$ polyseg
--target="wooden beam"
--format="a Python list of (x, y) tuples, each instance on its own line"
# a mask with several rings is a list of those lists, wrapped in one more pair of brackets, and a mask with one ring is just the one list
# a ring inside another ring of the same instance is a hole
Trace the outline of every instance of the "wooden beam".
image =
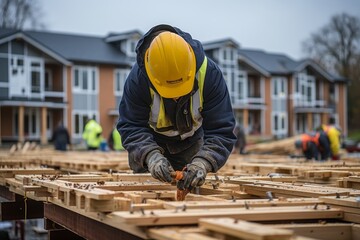
[(278, 229), (264, 225), (230, 218), (220, 218), (214, 219), (209, 218), (205, 219), (199, 219), (199, 226), (207, 230), (218, 232), (223, 234), (232, 236), (238, 238), (250, 240), (286, 240), (291, 239), (293, 235), (293, 231), (289, 230), (282, 229)]
[(193, 227), (191, 228), (179, 228), (173, 227), (171, 228), (152, 228), (148, 229), (147, 233), (151, 239), (164, 240), (182, 240), (186, 239), (191, 240), (217, 240), (220, 238), (206, 235), (206, 231), (202, 229)]
[(163, 205), (165, 209), (180, 209), (185, 206), (188, 209), (193, 209), (214, 208), (235, 208), (237, 207), (242, 208), (246, 207), (250, 209), (252, 208), (265, 207), (269, 207), (274, 206), (272, 207), (283, 206), (309, 206), (317, 204), (321, 204), (323, 202), (315, 198), (291, 198), (287, 199), (275, 199), (271, 201), (263, 199), (240, 200), (206, 201), (192, 201), (180, 202), (176, 201), (172, 202), (164, 202)]
[(315, 224), (312, 223), (308, 224), (273, 224), (269, 226), (282, 229), (288, 229), (293, 231), (297, 235), (314, 238), (316, 239), (337, 240), (341, 239), (346, 240), (358, 239), (352, 237), (353, 233), (353, 229), (357, 230), (353, 227), (358, 226), (358, 225), (342, 223), (337, 223)]
[(272, 221), (285, 220), (289, 221), (311, 219), (341, 219), (343, 216), (343, 211), (336, 209), (318, 209), (299, 207), (277, 207), (275, 208), (259, 208), (253, 209), (233, 208), (211, 209), (199, 209), (179, 210), (174, 212), (174, 210), (155, 210), (131, 213), (127, 212), (113, 212), (112, 215), (113, 219), (118, 218), (118, 221), (137, 226), (173, 225), (177, 224), (181, 225), (196, 224), (199, 218), (209, 217), (207, 218), (228, 217), (250, 221)]

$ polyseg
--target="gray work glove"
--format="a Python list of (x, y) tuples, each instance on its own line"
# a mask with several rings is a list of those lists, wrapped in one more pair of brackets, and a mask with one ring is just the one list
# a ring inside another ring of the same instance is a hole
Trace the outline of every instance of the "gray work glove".
[(187, 163), (185, 176), (182, 183), (180, 180), (177, 185), (177, 186), (180, 190), (184, 190), (186, 189), (190, 190), (194, 187), (198, 187), (204, 184), (207, 173), (211, 171), (213, 169), (212, 168), (211, 164), (207, 161), (201, 158), (194, 158), (194, 160), (189, 164), (188, 165)]
[(174, 170), (170, 163), (160, 152), (156, 150), (149, 153), (146, 159), (146, 163), (149, 171), (153, 177), (163, 182), (167, 182), (171, 183), (172, 182), (172, 178), (170, 174), (170, 172), (174, 172)]

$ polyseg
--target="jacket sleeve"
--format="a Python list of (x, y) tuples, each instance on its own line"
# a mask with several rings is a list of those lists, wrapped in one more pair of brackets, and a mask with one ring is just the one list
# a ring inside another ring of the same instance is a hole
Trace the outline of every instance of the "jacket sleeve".
[(124, 147), (128, 152), (129, 156), (129, 162), (130, 168), (136, 172), (146, 172), (145, 160), (148, 153), (157, 149), (163, 152), (162, 148), (154, 141), (151, 128), (148, 125), (151, 99), (148, 82), (146, 78), (142, 74), (137, 65), (135, 65), (131, 71), (125, 83), (124, 92), (119, 107), (119, 120), (117, 124), (117, 128), (119, 131), (122, 138), (122, 143)]
[(232, 150), (236, 140), (236, 137), (233, 132), (235, 125), (235, 121), (229, 95), (226, 84), (221, 71), (215, 63), (209, 59), (205, 78), (203, 94), (204, 99), (203, 104), (203, 109), (202, 113), (203, 121), (202, 125), (204, 132), (204, 144), (194, 158), (202, 158), (208, 161), (212, 166), (212, 171), (217, 172), (226, 162)]

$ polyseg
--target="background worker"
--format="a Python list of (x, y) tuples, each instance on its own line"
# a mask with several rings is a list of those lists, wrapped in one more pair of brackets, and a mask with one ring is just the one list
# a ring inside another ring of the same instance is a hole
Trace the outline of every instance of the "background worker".
[(86, 124), (84, 128), (84, 131), (82, 137), (86, 144), (88, 150), (95, 150), (99, 149), (100, 145), (103, 140), (102, 133), (102, 128), (99, 123), (97, 123), (95, 119), (90, 119)]
[(117, 129), (115, 127), (112, 132), (110, 134), (108, 140), (109, 147), (111, 150), (118, 151), (123, 151), (124, 149), (123, 145), (122, 144), (122, 140), (120, 135)]
[(333, 125), (326, 125), (324, 124), (320, 126), (319, 130), (325, 133), (329, 140), (330, 145), (331, 155), (332, 160), (339, 160), (340, 158), (340, 149), (341, 145), (340, 140), (341, 136), (341, 132), (338, 128)]
[(172, 182), (170, 173), (175, 170), (181, 170), (186, 166), (187, 170), (183, 184), (181, 189), (188, 189), (202, 185), (208, 172), (216, 172), (225, 164), (232, 149), (236, 138), (233, 133), (235, 123), (228, 91), (224, 78), (218, 66), (210, 59), (206, 57), (201, 43), (197, 40), (192, 39), (191, 35), (175, 27), (167, 25), (158, 25), (149, 30), (139, 41), (136, 48), (137, 60), (130, 73), (125, 83), (124, 92), (119, 108), (119, 121), (117, 127), (123, 140), (123, 144), (129, 155), (129, 165), (136, 173), (149, 171), (153, 177), (165, 182)]
[(51, 140), (53, 142), (55, 149), (56, 150), (63, 151), (67, 151), (68, 144), (71, 149), (70, 137), (67, 128), (65, 128), (61, 121), (60, 121), (56, 129), (54, 131)]
[(236, 142), (235, 142), (233, 151), (234, 153), (245, 154), (246, 138), (245, 132), (242, 126), (238, 124), (237, 124), (234, 129), (234, 134), (237, 138)]
[(295, 141), (295, 148), (301, 150), (307, 160), (312, 160), (310, 159), (319, 160), (327, 160), (330, 156), (331, 155), (329, 142), (327, 137), (325, 133), (320, 131), (320, 132), (309, 133), (305, 133), (301, 135), (299, 139)]

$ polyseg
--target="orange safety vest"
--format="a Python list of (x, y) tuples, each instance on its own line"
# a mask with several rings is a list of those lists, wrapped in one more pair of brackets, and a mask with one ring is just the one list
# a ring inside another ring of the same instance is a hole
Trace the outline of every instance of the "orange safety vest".
[(314, 142), (318, 148), (319, 146), (319, 141), (320, 133), (316, 133), (315, 137), (308, 134), (302, 134), (301, 139), (302, 143), (302, 147), (305, 152), (307, 149), (307, 142)]

